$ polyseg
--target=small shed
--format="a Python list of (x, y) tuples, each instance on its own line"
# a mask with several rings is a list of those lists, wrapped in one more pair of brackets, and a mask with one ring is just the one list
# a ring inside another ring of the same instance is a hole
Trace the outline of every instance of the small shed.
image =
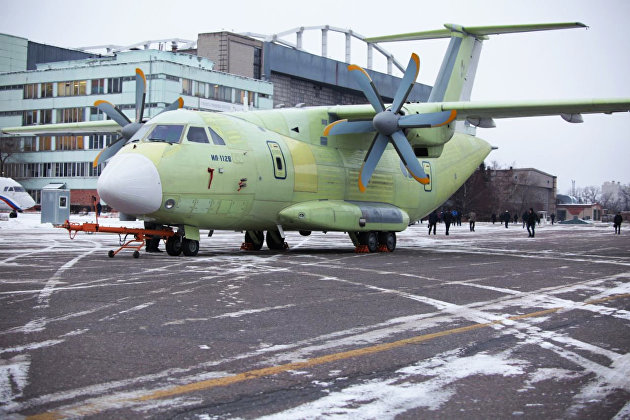
[(51, 223), (54, 225), (62, 225), (65, 221), (69, 219), (70, 213), (70, 191), (65, 183), (52, 183), (43, 187), (41, 194), (41, 223)]

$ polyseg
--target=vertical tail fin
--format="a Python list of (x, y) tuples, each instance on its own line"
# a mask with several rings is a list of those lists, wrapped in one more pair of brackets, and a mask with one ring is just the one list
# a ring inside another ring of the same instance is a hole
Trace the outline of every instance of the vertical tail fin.
[(465, 101), (469, 100), (480, 56), (482, 43), (489, 35), (575, 28), (586, 28), (584, 24), (577, 22), (565, 23), (533, 24), (522, 25), (467, 27), (451, 24), (445, 24), (445, 29), (423, 32), (411, 33), (371, 38), (366, 39), (367, 42), (387, 42), (447, 38), (451, 39), (435, 83), (427, 102), (459, 101)]

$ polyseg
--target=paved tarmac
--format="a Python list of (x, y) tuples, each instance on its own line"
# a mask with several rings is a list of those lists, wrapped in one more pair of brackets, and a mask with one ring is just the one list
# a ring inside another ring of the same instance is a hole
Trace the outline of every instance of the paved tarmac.
[(415, 225), (398, 235), (398, 247), (394, 253), (356, 254), (346, 234), (316, 233), (306, 238), (289, 232), (287, 252), (239, 251), (242, 233), (221, 232), (202, 238), (200, 255), (194, 258), (142, 253), (137, 260), (126, 250), (110, 260), (106, 252), (117, 247), (117, 236), (80, 234), (72, 241), (63, 230), (41, 227), (8, 228), (0, 221), (0, 418), (173, 418), (180, 419), (353, 417), (358, 418), (531, 418), (630, 419), (630, 233), (615, 236), (610, 225), (540, 227), (532, 240), (519, 225), (508, 228), (479, 222), (475, 233), (464, 226), (452, 228), (448, 238), (439, 225), (437, 236), (427, 237), (425, 225)]

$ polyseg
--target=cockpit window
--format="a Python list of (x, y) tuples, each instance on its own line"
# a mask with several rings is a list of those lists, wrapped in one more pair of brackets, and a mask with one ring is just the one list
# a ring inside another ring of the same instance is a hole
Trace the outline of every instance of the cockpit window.
[(156, 125), (146, 140), (153, 141), (161, 141), (171, 143), (179, 143), (184, 127), (183, 125)]
[(221, 136), (220, 136), (213, 130), (209, 127), (208, 128), (208, 129), (210, 133), (214, 144), (217, 145), (225, 145), (225, 141), (223, 140)]
[(133, 142), (141, 140), (146, 134), (146, 133), (154, 127), (153, 125), (144, 124), (131, 138), (128, 142)]
[(14, 186), (16, 187), (11, 187), (13, 188), (15, 192), (25, 192), (25, 189), (23, 187), (19, 186)]
[(206, 131), (203, 127), (189, 127), (187, 135), (187, 140), (191, 142), (200, 143), (209, 143), (208, 137)]

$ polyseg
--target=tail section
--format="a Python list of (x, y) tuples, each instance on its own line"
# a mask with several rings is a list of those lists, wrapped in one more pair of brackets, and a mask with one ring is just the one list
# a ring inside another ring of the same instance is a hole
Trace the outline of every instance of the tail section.
[(445, 38), (450, 38), (450, 42), (439, 72), (429, 98), (427, 102), (469, 101), (481, 51), (482, 42), (487, 39), (489, 35), (576, 28), (586, 28), (584, 24), (576, 22), (574, 23), (559, 23), (497, 26), (467, 27), (451, 24), (445, 24), (445, 29), (423, 32), (411, 33), (371, 38), (365, 40), (369, 42), (385, 42), (419, 40)]

